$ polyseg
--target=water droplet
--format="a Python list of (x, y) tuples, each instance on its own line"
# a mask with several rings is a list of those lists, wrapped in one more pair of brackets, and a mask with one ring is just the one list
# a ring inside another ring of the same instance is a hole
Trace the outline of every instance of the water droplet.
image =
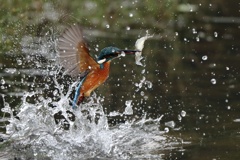
[(192, 29), (193, 34), (197, 34), (197, 32), (195, 28)]
[(174, 128), (175, 126), (175, 122), (173, 121), (168, 121), (170, 122), (165, 122), (165, 125), (171, 128)]
[(200, 40), (200, 38), (198, 37), (196, 37), (196, 41), (199, 42)]
[(17, 62), (18, 65), (22, 65), (22, 60), (18, 59)]
[(186, 111), (182, 110), (181, 112), (181, 116), (184, 117), (186, 116)]
[(217, 66), (215, 65), (217, 64), (213, 63), (208, 66), (211, 68), (213, 68)]
[(53, 94), (55, 97), (58, 93), (58, 90), (54, 90)]
[(169, 128), (167, 127), (163, 129), (165, 130), (164, 131), (167, 133), (169, 132)]
[(181, 115), (178, 115), (178, 120), (181, 121), (182, 119)]
[(144, 82), (147, 84), (148, 88), (152, 88), (152, 83), (149, 81)]
[(229, 70), (229, 67), (226, 67), (226, 70)]
[(125, 102), (126, 107), (127, 106), (130, 106), (132, 102), (132, 100), (129, 100)]
[(148, 100), (148, 96), (144, 96), (144, 100)]
[(121, 56), (124, 57), (126, 56), (125, 52), (121, 52)]
[(108, 24), (107, 23), (106, 28), (110, 28), (110, 25)]
[(202, 55), (202, 60), (204, 60), (204, 61), (208, 59), (208, 58), (205, 54), (203, 57)]
[(132, 29), (128, 26), (127, 25), (126, 30), (129, 30)]
[(3, 79), (1, 79), (1, 84), (5, 84), (5, 80)]
[(12, 74), (16, 72), (16, 68), (7, 68), (4, 70), (7, 74), (8, 73)]
[(131, 13), (130, 12), (129, 17), (133, 17), (133, 14)]
[(140, 96), (144, 96), (144, 92), (142, 90), (140, 94), (142, 95)]
[(214, 32), (214, 37), (218, 37), (218, 33), (216, 32)]
[(132, 115), (133, 113), (132, 104), (131, 106), (132, 100), (129, 100), (125, 102), (126, 107), (124, 113), (124, 114), (128, 115)]
[(212, 78), (211, 81), (212, 84), (216, 84), (216, 79)]

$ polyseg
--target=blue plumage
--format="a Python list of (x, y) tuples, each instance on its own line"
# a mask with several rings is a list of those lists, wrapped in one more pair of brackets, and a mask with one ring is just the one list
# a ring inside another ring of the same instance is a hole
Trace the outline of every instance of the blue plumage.
[(110, 46), (112, 47), (107, 47), (101, 50), (98, 58), (98, 61), (104, 59), (105, 57), (107, 62), (108, 61), (116, 57), (117, 56), (119, 55), (115, 53), (121, 53), (121, 50), (119, 48), (115, 47)]

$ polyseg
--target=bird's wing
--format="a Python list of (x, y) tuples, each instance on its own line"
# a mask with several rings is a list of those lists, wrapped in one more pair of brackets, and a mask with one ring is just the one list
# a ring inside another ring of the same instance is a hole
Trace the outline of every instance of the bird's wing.
[(58, 43), (59, 55), (59, 61), (61, 65), (65, 68), (67, 74), (71, 75), (71, 76), (75, 77), (79, 75), (79, 73), (84, 72), (85, 70), (93, 68), (98, 66), (97, 62), (90, 56), (88, 47), (87, 46), (83, 38), (82, 30), (80, 26), (78, 25), (73, 25), (66, 29), (66, 30), (59, 39)]

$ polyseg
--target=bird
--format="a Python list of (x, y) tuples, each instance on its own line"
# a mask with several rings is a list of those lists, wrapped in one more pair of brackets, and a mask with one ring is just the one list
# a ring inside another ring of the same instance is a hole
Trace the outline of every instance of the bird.
[(84, 37), (81, 25), (77, 24), (73, 24), (66, 29), (62, 34), (58, 40), (58, 59), (60, 64), (65, 70), (65, 74), (69, 75), (74, 78), (78, 77), (80, 79), (78, 84), (75, 90), (75, 94), (72, 103), (72, 108), (74, 109), (84, 101), (85, 97), (89, 97), (93, 91), (106, 81), (109, 75), (110, 69), (110, 62), (114, 59), (119, 57), (122, 55), (134, 55), (139, 50), (130, 50), (120, 49), (116, 47), (112, 46), (105, 47), (101, 50), (97, 59), (96, 60), (90, 55), (88, 46)]

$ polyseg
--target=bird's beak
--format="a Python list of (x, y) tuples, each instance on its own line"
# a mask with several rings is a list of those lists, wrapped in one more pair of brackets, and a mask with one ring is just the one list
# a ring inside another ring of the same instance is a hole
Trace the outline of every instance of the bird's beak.
[(126, 54), (132, 55), (136, 53), (137, 52), (141, 52), (138, 50), (122, 50), (120, 51)]
[(141, 52), (137, 50), (117, 50), (119, 51), (115, 52), (115, 56), (117, 56), (114, 58), (124, 57), (126, 55), (135, 55), (136, 52)]

